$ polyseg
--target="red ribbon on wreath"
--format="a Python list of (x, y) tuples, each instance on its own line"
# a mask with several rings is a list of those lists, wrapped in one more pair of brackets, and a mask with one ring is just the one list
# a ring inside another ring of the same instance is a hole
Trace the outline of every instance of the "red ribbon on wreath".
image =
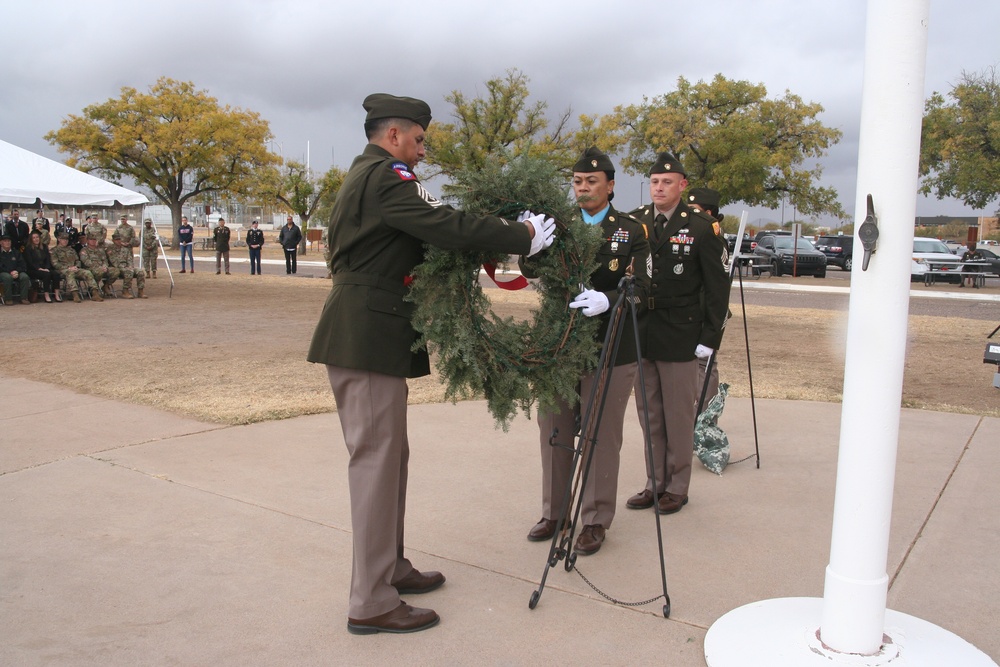
[(483, 268), (487, 274), (499, 288), (506, 290), (514, 291), (522, 289), (528, 286), (529, 282), (523, 275), (519, 275), (511, 281), (500, 282), (495, 278), (496, 266), (492, 263), (484, 263)]

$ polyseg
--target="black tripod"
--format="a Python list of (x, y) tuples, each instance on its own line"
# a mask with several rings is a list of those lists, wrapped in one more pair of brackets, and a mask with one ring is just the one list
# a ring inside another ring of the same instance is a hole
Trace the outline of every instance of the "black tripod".
[[(630, 316), (633, 327), (637, 357), (641, 358), (634, 278), (630, 272), (619, 282), (617, 298), (599, 359), (589, 397), (577, 427), (577, 444), (573, 451), (569, 481), (564, 492), (559, 517), (539, 586), (531, 595), (528, 608), (534, 609), (544, 589), (549, 569), (554, 567), (564, 558), (567, 573), (574, 568), (578, 556), (572, 547), (575, 530), (579, 523), (583, 500), (583, 491), (586, 487), (595, 450), (598, 445), (597, 437), (611, 379), (620, 344), (626, 316)], [(660, 519), (659, 513), (654, 512), (659, 552), (660, 569), (664, 600), (663, 617), (670, 617), (670, 600), (667, 589)], [(648, 407), (643, 395), (645, 447), (649, 469), (653, 471), (652, 445), (649, 436)], [(638, 363), (638, 387), (644, 387), (642, 364)], [(555, 440), (557, 433), (553, 433), (550, 446), (561, 447)], [(572, 506), (574, 513), (571, 521), (568, 516)], [(581, 468), (579, 462), (582, 457), (584, 462)], [(653, 484), (656, 489), (655, 471)]]

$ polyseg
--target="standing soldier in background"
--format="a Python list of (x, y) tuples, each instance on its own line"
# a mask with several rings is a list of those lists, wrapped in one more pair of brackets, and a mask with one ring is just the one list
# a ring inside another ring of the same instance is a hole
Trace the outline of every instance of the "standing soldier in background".
[(86, 226), (84, 232), (85, 236), (88, 241), (93, 238), (97, 240), (99, 246), (104, 246), (107, 238), (107, 228), (99, 220), (97, 214), (91, 214), (88, 218), (89, 221)]
[(230, 275), (230, 246), (229, 246), (231, 231), (226, 225), (224, 218), (219, 218), (218, 225), (213, 231), (213, 239), (215, 244), (216, 260), (216, 275), (220, 275), (224, 257), (225, 271), (226, 275)]
[(629, 498), (625, 505), (631, 509), (643, 509), (655, 505), (659, 514), (673, 514), (688, 503), (698, 396), (699, 358), (708, 358), (719, 346), (728, 307), (730, 281), (721, 261), (724, 242), (713, 228), (714, 218), (690, 208), (681, 198), (687, 183), (684, 166), (671, 153), (660, 153), (649, 173), (649, 187), (652, 204), (633, 211), (632, 215), (649, 230), (653, 273), (646, 310), (640, 315), (642, 350), (641, 368), (644, 385), (636, 386), (636, 404), (644, 435), (652, 444), (652, 469), (647, 456), (647, 481), (645, 489)]
[(113, 289), (112, 285), (121, 275), (119, 270), (110, 266), (106, 250), (98, 246), (97, 237), (88, 237), (86, 246), (82, 248), (79, 256), (83, 267), (90, 271), (97, 283), (102, 285), (105, 296), (113, 296)]
[(120, 218), (120, 222), (116, 230), (125, 246), (131, 248), (138, 247), (139, 241), (137, 237), (135, 228), (128, 223), (128, 216), (124, 214)]
[[(707, 214), (715, 220), (713, 225), (716, 235), (722, 236), (721, 222), (724, 220), (725, 216), (719, 213), (719, 205), (722, 197), (718, 191), (708, 188), (693, 188), (688, 191), (686, 198), (691, 209)], [(708, 388), (705, 394), (703, 409), (713, 397), (717, 395), (719, 385), (718, 364), (719, 356), (717, 350), (708, 381)], [(699, 392), (697, 401), (701, 402), (701, 393), (705, 385), (708, 362), (712, 357), (699, 357)], [(725, 267), (729, 261), (729, 254), (728, 245), (723, 238), (721, 262)], [(731, 312), (727, 312), (727, 323), (731, 316)]]
[(290, 214), (287, 218), (287, 224), (281, 230), (279, 234), (278, 241), (283, 248), (286, 264), (286, 274), (295, 274), (297, 271), (297, 254), (298, 246), (302, 239), (301, 230), (294, 223), (293, 217)]
[(259, 275), (262, 273), (261, 268), (261, 253), (264, 242), (264, 234), (258, 227), (258, 220), (253, 220), (251, 228), (247, 233), (246, 240), (249, 252), (251, 275)]
[(133, 278), (136, 282), (139, 298), (147, 298), (144, 294), (144, 275), (134, 268), (134, 260), (132, 248), (126, 245), (118, 231), (112, 234), (113, 245), (107, 249), (107, 253), (109, 264), (120, 271), (123, 282), (123, 297), (129, 299), (134, 298), (131, 291)]
[(158, 236), (150, 218), (144, 219), (144, 226), (142, 238), (142, 244), (141, 257), (146, 277), (156, 278), (157, 263), (159, 248)]
[(91, 298), (96, 301), (103, 301), (99, 288), (92, 274), (89, 270), (82, 268), (80, 260), (75, 250), (69, 243), (71, 237), (66, 233), (57, 234), (57, 245), (51, 252), (52, 264), (61, 275), (65, 277), (68, 289), (71, 291), (73, 300), (78, 303), (82, 300), (79, 291), (79, 283), (83, 282), (86, 288), (90, 290)]

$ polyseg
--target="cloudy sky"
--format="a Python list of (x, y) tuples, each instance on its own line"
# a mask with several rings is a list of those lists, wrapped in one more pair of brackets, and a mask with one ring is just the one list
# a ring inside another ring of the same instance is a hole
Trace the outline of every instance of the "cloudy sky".
[[(546, 100), (553, 116), (570, 107), (575, 115), (609, 113), (617, 104), (629, 104), (674, 90), (678, 76), (708, 81), (716, 74), (766, 85), (770, 97), (782, 96), (786, 90), (825, 107), (821, 121), (844, 132), (844, 137), (823, 161), (825, 185), (835, 187), (846, 210), (853, 212), (867, 4), (864, 0), (711, 0), (684, 4), (672, 1), (510, 0), (495, 3), (428, 0), (418, 3), (311, 0), (174, 0), (170, 2), (103, 0), (34, 0), (5, 3), (3, 16), (9, 39), (0, 62), (4, 91), (0, 107), (0, 138), (53, 159), (64, 159), (42, 136), (86, 106), (118, 96), (123, 85), (145, 89), (161, 76), (190, 81), (228, 105), (255, 110), (270, 122), (276, 148), (287, 158), (305, 159), (307, 146), (312, 167), (347, 166), (364, 145), (362, 99), (370, 92), (388, 92), (427, 99), (439, 120), (447, 120), (450, 111), (443, 98), (454, 89), (476, 96), (485, 81), (515, 67), (529, 75), (532, 100)], [(962, 74), (1000, 65), (996, 28), (1000, 25), (999, 0), (931, 0), (925, 93), (948, 92)], [(955, 201), (919, 198), (917, 215), (994, 213), (997, 202), (985, 211), (971, 211)], [(616, 202), (622, 209), (640, 204), (640, 180), (619, 178)], [(769, 216), (767, 211), (754, 210), (750, 222)]]

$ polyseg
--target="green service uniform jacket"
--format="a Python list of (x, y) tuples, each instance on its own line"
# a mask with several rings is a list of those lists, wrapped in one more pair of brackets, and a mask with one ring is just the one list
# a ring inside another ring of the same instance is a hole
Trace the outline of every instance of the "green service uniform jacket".
[[(588, 287), (604, 293), (610, 304), (609, 310), (599, 315), (601, 323), (597, 336), (597, 341), (604, 342), (618, 296), (618, 286), (631, 262), (634, 268), (635, 284), (635, 293), (640, 302), (637, 309), (640, 314), (646, 304), (651, 275), (650, 248), (642, 225), (627, 215), (616, 210), (611, 206), (600, 224), (605, 241), (597, 253), (598, 268), (591, 274)], [(625, 322), (621, 335), (621, 341), (615, 362), (615, 366), (636, 362), (635, 337), (630, 314), (626, 311), (623, 315)], [(529, 278), (537, 277), (532, 269), (532, 261), (522, 258), (519, 262), (522, 273)]]
[(724, 239), (714, 232), (712, 217), (689, 208), (681, 200), (659, 237), (654, 232), (655, 206), (648, 205), (632, 211), (631, 215), (641, 222), (648, 231), (651, 250), (652, 277), (646, 311), (640, 316), (640, 334), (643, 358), (654, 361), (681, 362), (695, 360), (695, 348), (700, 344), (715, 350), (720, 346), (728, 309), (730, 282), (722, 260)]
[(402, 377), (421, 377), (431, 372), (426, 349), (410, 350), (418, 337), (410, 322), (414, 304), (405, 301), (406, 281), (414, 268), (423, 261), (424, 243), (455, 250), (491, 250), (525, 255), (530, 249), (530, 233), (526, 225), (491, 216), (476, 217), (446, 206), (426, 191), (408, 166), (377, 145), (369, 144), (352, 165), (335, 202), (328, 227), (330, 269), (333, 284), (314, 333), (307, 357), (308, 361)]

